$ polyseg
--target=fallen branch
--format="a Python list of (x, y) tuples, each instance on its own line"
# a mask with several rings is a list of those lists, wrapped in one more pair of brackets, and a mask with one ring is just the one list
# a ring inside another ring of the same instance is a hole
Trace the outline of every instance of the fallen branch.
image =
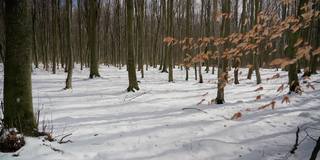
[(196, 110), (207, 114), (207, 112), (197, 108), (182, 108), (182, 110)]
[(73, 142), (71, 140), (63, 141), (65, 138), (72, 135), (72, 133), (71, 133), (69, 134), (68, 134), (62, 137), (58, 143), (61, 144), (70, 142), (71, 143)]
[(206, 93), (202, 95), (203, 97), (209, 94), (208, 93), (207, 91)]
[(196, 104), (198, 105), (202, 104), (203, 101), (204, 103), (205, 99), (202, 99), (201, 101)]

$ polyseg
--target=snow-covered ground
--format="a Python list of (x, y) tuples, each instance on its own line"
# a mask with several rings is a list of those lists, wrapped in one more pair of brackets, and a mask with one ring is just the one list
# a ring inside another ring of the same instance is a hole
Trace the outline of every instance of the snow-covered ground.
[[(312, 76), (310, 81), (316, 89), (307, 88), (306, 84), (302, 84), (304, 92), (302, 95), (289, 95), (290, 104), (281, 103), (282, 97), (288, 90), (278, 94), (277, 90), (280, 85), (287, 82), (287, 73), (270, 69), (261, 69), (263, 83), (256, 86), (254, 74), (252, 80), (246, 80), (247, 70), (241, 69), (240, 85), (228, 84), (225, 90), (225, 97), (226, 103), (222, 105), (209, 104), (210, 101), (216, 97), (217, 87), (217, 76), (209, 73), (204, 73), (204, 83), (200, 84), (195, 81), (193, 75), (193, 70), (190, 70), (191, 76), (188, 82), (184, 81), (185, 72), (174, 68), (174, 83), (167, 83), (167, 74), (161, 73), (156, 69), (146, 70), (144, 79), (139, 78), (141, 91), (127, 94), (126, 89), (128, 81), (126, 69), (119, 70), (113, 67), (100, 66), (100, 73), (103, 78), (88, 79), (89, 72), (87, 68), (81, 72), (76, 65), (73, 77), (73, 90), (63, 90), (66, 74), (61, 70), (55, 75), (42, 70), (35, 70), (32, 75), (33, 87), (33, 100), (35, 109), (39, 108), (41, 112), (41, 119), (49, 120), (54, 129), (54, 134), (59, 141), (62, 135), (73, 133), (66, 140), (71, 139), (72, 143), (59, 144), (55, 142), (44, 142), (39, 138), (27, 138), (27, 145), (19, 151), (19, 157), (14, 157), (10, 154), (0, 153), (0, 160), (16, 159), (27, 160), (168, 160), (276, 160), (304, 160), (309, 158), (315, 143), (311, 138), (302, 139), (306, 136), (305, 130), (313, 137), (317, 139), (320, 135), (320, 75)], [(294, 143), (297, 126), (301, 127), (300, 137), (299, 141), (303, 140), (294, 155), (288, 154)], [(273, 100), (277, 101), (274, 111), (269, 107), (262, 110), (257, 110), (261, 106), (269, 103)], [(238, 120), (229, 120), (234, 113), (241, 111), (242, 117)], [(279, 79), (267, 80), (277, 73), (281, 74)], [(3, 84), (3, 70), (1, 66), (0, 84)], [(262, 91), (254, 92), (259, 87), (264, 87)], [(262, 95), (261, 100), (255, 100), (257, 95)], [(202, 110), (187, 109), (182, 110), (184, 108), (197, 108)], [(55, 151), (51, 148), (59, 149), (64, 152)], [(196, 105), (203, 99), (202, 104)], [(140, 77), (140, 73), (136, 74)]]

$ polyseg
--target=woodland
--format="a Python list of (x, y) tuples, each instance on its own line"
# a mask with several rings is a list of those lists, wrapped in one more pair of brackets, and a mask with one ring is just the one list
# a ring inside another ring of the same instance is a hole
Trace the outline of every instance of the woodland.
[(51, 160), (87, 159), (98, 160), (147, 160), (151, 159), (164, 160), (175, 159), (198, 160), (214, 159), (225, 160), (314, 160), (319, 159), (320, 139), (320, 0), (314, 0), (0, 0), (0, 99), (1, 103), (0, 116), (0, 159)]

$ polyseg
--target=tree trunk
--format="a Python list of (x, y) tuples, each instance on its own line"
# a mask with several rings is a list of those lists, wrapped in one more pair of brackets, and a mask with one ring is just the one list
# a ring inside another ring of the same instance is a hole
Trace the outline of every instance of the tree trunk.
[(83, 53), (82, 49), (83, 51), (82, 44), (82, 33), (81, 18), (81, 1), (79, 0), (77, 0), (78, 10), (78, 32), (79, 40), (78, 38), (79, 42), (78, 41), (79, 48), (78, 46), (80, 61), (80, 70), (83, 70)]
[(137, 16), (137, 28), (138, 34), (137, 32), (138, 39), (137, 43), (138, 43), (137, 49), (138, 63), (138, 69), (141, 73), (141, 78), (144, 78), (144, 71), (143, 62), (144, 48), (143, 46), (145, 42), (144, 41), (144, 6), (144, 0), (139, 0), (134, 2), (136, 2), (137, 10), (136, 8)]
[(6, 45), (4, 69), (4, 122), (7, 128), (16, 128), (26, 135), (34, 135), (34, 131), (36, 127), (33, 111), (32, 95), (31, 72), (31, 60), (32, 56), (30, 52), (31, 50), (30, 45), (31, 47), (32, 30), (30, 22), (31, 22), (31, 16), (29, 15), (28, 4), (28, 0), (6, 0), (5, 10), (6, 14), (5, 20), (6, 22)]
[(89, 7), (88, 32), (88, 44), (90, 55), (90, 73), (89, 78), (100, 77), (99, 71), (98, 68), (98, 59), (96, 51), (97, 40), (96, 37), (96, 28), (98, 15), (97, 14), (98, 10), (97, 9), (98, 7), (97, 0), (89, 0)]
[[(173, 11), (173, 0), (168, 0), (167, 13), (167, 35), (171, 37), (173, 37), (173, 16), (174, 18)], [(172, 49), (172, 45), (168, 46), (166, 46), (167, 56), (167, 62), (169, 70), (168, 79), (169, 82), (173, 82), (173, 68)]]
[[(289, 80), (290, 92), (299, 92), (299, 81), (298, 76), (297, 63), (294, 63), (289, 65), (288, 76)], [(288, 46), (286, 50), (286, 53), (290, 59), (294, 59), (295, 58), (296, 50), (294, 47), (294, 45), (297, 41), (299, 38), (299, 36), (301, 36), (299, 31), (294, 33), (289, 33), (288, 40)], [(304, 6), (305, 3), (308, 3), (308, 0), (301, 0), (299, 3), (297, 10), (297, 15), (299, 18), (302, 14), (302, 10), (299, 9), (303, 6)]]
[(127, 33), (127, 47), (128, 61), (127, 63), (128, 71), (129, 85), (127, 89), (128, 92), (132, 91), (139, 90), (139, 87), (137, 82), (135, 66), (134, 57), (133, 35), (133, 0), (127, 0), (125, 1), (127, 9), (126, 11), (127, 21), (127, 29), (126, 27)]
[[(191, 0), (187, 0), (186, 3), (186, 37), (188, 38), (192, 38), (190, 37), (191, 35), (190, 21), (191, 15)], [(185, 80), (188, 81), (189, 77), (189, 69), (188, 65), (185, 65), (186, 76)], [(189, 53), (189, 50), (188, 47), (185, 51), (184, 59), (185, 58), (186, 58)]]
[[(258, 51), (260, 51), (258, 46), (257, 52), (255, 53), (253, 53), (253, 64), (256, 75), (256, 83), (259, 84), (261, 83), (261, 77), (259, 67), (259, 56)], [(258, 23), (258, 16), (261, 8), (260, 7), (262, 3), (260, 0), (254, 0), (255, 2), (255, 12), (254, 25), (257, 25)]]
[(52, 73), (55, 74), (56, 74), (56, 60), (58, 48), (57, 44), (58, 42), (57, 35), (58, 33), (57, 28), (58, 30), (57, 23), (58, 25), (57, 20), (57, 0), (53, 0), (51, 1), (52, 3), (52, 7), (51, 5), (52, 13), (52, 29), (51, 27), (52, 31)]
[(33, 44), (32, 42), (33, 46), (32, 50), (34, 57), (34, 62), (35, 68), (39, 68), (38, 55), (37, 50), (37, 46), (36, 31), (36, 13), (37, 15), (36, 10), (36, 0), (33, 0), (32, 7), (32, 34), (33, 32), (32, 38)]
[[(218, 83), (217, 96), (215, 100), (216, 104), (222, 104), (225, 102), (224, 97), (224, 88), (227, 82), (228, 70), (227, 72), (228, 60), (227, 58), (222, 58), (220, 52), (218, 63)], [(230, 33), (230, 18), (226, 18), (226, 16), (223, 16), (222, 20), (221, 33), (221, 37), (227, 37)], [(230, 0), (222, 0), (222, 12), (225, 13), (230, 14)], [(225, 49), (230, 45), (227, 43), (225, 43), (223, 47), (223, 49)]]
[(66, 0), (66, 47), (68, 55), (68, 59), (67, 66), (68, 70), (66, 82), (66, 86), (65, 89), (69, 89), (72, 88), (72, 80), (73, 62), (73, 57), (71, 45), (71, 17), (72, 11), (71, 13), (72, 5), (72, 0)]

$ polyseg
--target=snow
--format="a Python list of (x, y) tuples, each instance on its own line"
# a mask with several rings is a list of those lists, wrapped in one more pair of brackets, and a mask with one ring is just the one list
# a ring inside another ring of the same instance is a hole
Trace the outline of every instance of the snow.
[[(306, 136), (305, 130), (312, 136), (317, 139), (320, 134), (320, 106), (320, 75), (313, 75), (309, 81), (315, 86), (315, 90), (306, 87), (306, 84), (302, 84), (304, 92), (302, 95), (295, 94), (289, 95), (290, 104), (281, 104), (282, 97), (288, 90), (278, 94), (277, 89), (281, 84), (287, 83), (287, 73), (273, 69), (261, 69), (263, 84), (255, 85), (255, 74), (251, 80), (246, 80), (247, 70), (241, 68), (240, 85), (228, 84), (225, 89), (225, 97), (226, 103), (222, 105), (208, 104), (216, 97), (217, 87), (217, 76), (203, 71), (204, 83), (199, 85), (191, 73), (189, 82), (184, 80), (185, 72), (174, 68), (174, 83), (167, 83), (167, 74), (152, 68), (145, 72), (145, 79), (140, 79), (140, 73), (137, 73), (141, 90), (134, 93), (126, 93), (128, 82), (126, 68), (120, 70), (114, 67), (99, 66), (102, 78), (88, 79), (89, 69), (81, 71), (77, 65), (73, 75), (73, 89), (63, 91), (66, 75), (61, 69), (54, 75), (41, 69), (35, 69), (32, 75), (34, 110), (41, 109), (41, 120), (47, 120), (48, 125), (54, 125), (54, 134), (58, 140), (64, 135), (71, 133), (73, 134), (64, 140), (71, 139), (72, 143), (59, 144), (55, 142), (43, 142), (41, 138), (26, 138), (27, 145), (18, 152), (19, 156), (15, 157), (7, 153), (0, 153), (0, 160), (22, 159), (27, 160), (68, 160), (72, 159), (83, 160), (167, 160), (175, 159), (192, 160), (210, 160), (214, 159), (225, 160), (273, 160), (277, 159), (302, 160), (309, 158), (315, 143), (311, 138), (307, 138), (299, 145), (295, 155), (288, 154), (294, 143), (297, 126), (301, 126), (300, 141)], [(256, 109), (272, 101), (276, 101), (275, 109), (268, 108), (261, 110)], [(241, 111), (242, 117), (238, 120), (230, 120), (234, 113)], [(272, 80), (265, 80), (276, 74), (280, 73), (280, 78)], [(207, 113), (191, 109), (181, 110), (185, 108), (199, 108)], [(1, 66), (1, 74), (0, 83), (3, 84), (3, 70)], [(262, 91), (254, 92), (259, 87), (264, 87)], [(262, 95), (261, 100), (255, 100), (257, 95)], [(64, 152), (52, 151), (52, 147)], [(197, 105), (202, 99), (206, 99), (201, 104)], [(229, 71), (231, 76), (233, 71)]]

